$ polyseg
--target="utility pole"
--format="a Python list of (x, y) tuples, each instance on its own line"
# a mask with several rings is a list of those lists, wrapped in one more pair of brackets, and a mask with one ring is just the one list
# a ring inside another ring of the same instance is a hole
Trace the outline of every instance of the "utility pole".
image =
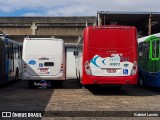
[(152, 21), (151, 17), (153, 16), (150, 14), (148, 24), (148, 35), (151, 35), (151, 33), (152, 27), (151, 29), (152, 26), (151, 21)]

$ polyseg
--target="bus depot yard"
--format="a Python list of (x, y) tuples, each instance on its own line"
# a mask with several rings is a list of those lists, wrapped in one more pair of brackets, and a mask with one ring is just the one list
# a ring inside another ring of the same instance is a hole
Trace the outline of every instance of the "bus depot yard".
[[(41, 112), (43, 117), (127, 117), (160, 117), (160, 100), (159, 102), (160, 94), (160, 34), (158, 26), (160, 25), (159, 17), (160, 13), (124, 13), (106, 12), (102, 11), (97, 13), (97, 17), (95, 21), (93, 17), (65, 17), (67, 18), (50, 17), (42, 18), (44, 17), (32, 18), (11, 18), (15, 22), (23, 22), (20, 24), (9, 24), (7, 17), (0, 20), (3, 24), (0, 29), (10, 35), (1, 34), (0, 39), (0, 94), (0, 111), (2, 111), (2, 116), (6, 117), (10, 114), (16, 117), (16, 114), (12, 114), (7, 112), (23, 112), (27, 111), (34, 112)], [(18, 29), (22, 33), (12, 33), (12, 30)], [(25, 114), (19, 113), (18, 117), (25, 117)], [(126, 21), (126, 17), (130, 17), (130, 19)], [(6, 23), (8, 29), (4, 29)], [(145, 113), (139, 113), (140, 111)]]
[[(144, 89), (139, 87), (130, 85), (125, 86), (124, 85), (120, 91), (118, 91), (111, 87), (107, 86), (100, 86), (102, 87), (94, 86), (83, 89), (79, 89), (76, 80), (66, 80), (63, 85), (62, 87), (56, 86), (54, 88), (50, 89), (29, 89), (26, 83), (26, 81), (19, 81), (10, 85), (8, 85), (0, 89), (0, 107), (0, 111), (56, 111), (110, 111), (159, 111), (160, 105), (160, 90), (158, 90), (151, 88)], [(115, 114), (115, 115), (111, 117), (118, 116), (118, 114)]]

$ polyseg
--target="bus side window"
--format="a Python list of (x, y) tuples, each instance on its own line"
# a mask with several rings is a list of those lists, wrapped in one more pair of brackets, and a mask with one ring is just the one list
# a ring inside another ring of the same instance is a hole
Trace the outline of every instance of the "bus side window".
[(155, 39), (152, 43), (152, 58), (156, 58), (156, 42)]
[(19, 59), (23, 58), (22, 57), (22, 46), (19, 46)]
[(149, 57), (149, 53), (150, 43), (148, 41), (145, 46), (145, 54), (144, 56), (148, 61)]
[(145, 49), (146, 43), (144, 43), (146, 42), (142, 43), (142, 59), (145, 59)]
[(5, 45), (6, 55), (5, 53), (6, 57), (4, 58), (8, 59), (8, 43), (6, 43)]
[(15, 59), (18, 59), (19, 47), (16, 45), (14, 45), (14, 55)]
[(11, 60), (13, 59), (13, 47), (12, 43), (9, 43), (8, 46), (8, 59)]
[[(141, 44), (141, 46), (140, 46), (140, 51), (142, 52), (138, 54), (141, 54), (141, 56), (140, 59), (148, 60), (149, 59), (149, 46), (150, 46), (150, 43), (149, 42), (145, 42)], [(142, 53), (142, 54), (141, 54)]]
[(156, 42), (156, 58), (160, 58), (160, 41), (158, 39)]

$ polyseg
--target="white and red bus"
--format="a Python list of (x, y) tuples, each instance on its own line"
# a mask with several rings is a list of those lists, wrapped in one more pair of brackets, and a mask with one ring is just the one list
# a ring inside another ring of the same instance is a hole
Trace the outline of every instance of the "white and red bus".
[(91, 26), (84, 29), (83, 36), (78, 40), (78, 44), (74, 53), (76, 58), (76, 69), (77, 79), (79, 79), (81, 84), (83, 85), (92, 84), (100, 84), (98, 85), (107, 84), (117, 85), (130, 84), (137, 84), (137, 32), (135, 27), (131, 26), (107, 25), (109, 26)]

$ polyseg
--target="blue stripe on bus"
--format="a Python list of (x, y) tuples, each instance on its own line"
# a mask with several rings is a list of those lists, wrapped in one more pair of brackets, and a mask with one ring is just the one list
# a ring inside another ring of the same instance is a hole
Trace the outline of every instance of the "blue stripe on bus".
[(150, 72), (145, 70), (141, 67), (139, 65), (139, 71), (142, 71), (144, 79), (144, 85), (156, 87), (160, 87), (160, 71), (156, 72)]

